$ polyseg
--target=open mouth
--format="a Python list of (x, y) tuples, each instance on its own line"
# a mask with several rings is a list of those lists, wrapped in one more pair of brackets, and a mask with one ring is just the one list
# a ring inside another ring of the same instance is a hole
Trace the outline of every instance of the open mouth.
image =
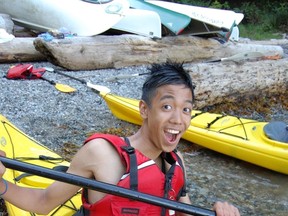
[(181, 131), (171, 129), (167, 129), (166, 131), (165, 129), (165, 135), (167, 139), (170, 143), (175, 142), (175, 139), (176, 141), (178, 135), (180, 132)]

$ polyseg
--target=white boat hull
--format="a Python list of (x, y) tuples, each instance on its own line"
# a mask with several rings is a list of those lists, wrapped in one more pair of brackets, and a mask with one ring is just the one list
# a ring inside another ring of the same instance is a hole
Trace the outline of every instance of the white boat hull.
[(229, 40), (238, 42), (239, 40), (239, 30), (238, 26), (234, 26), (236, 27), (233, 27)]
[(225, 29), (230, 30), (235, 24), (238, 25), (241, 21), (243, 19), (244, 15), (240, 13), (236, 13), (233, 11), (229, 10), (225, 10), (210, 8), (193, 6), (191, 5), (181, 4), (163, 1), (153, 0), (146, 0), (146, 2), (174, 11), (188, 16), (192, 18), (191, 19), (199, 21), (209, 25), (214, 26), (220, 29)]
[(122, 19), (112, 27), (114, 29), (139, 35), (154, 38), (160, 38), (162, 37), (160, 16), (155, 12), (146, 10), (136, 9), (129, 9), (124, 16), (124, 18)]
[(98, 4), (77, 0), (4, 0), (0, 0), (0, 13), (4, 13), (9, 14), (14, 22), (21, 26), (40, 31), (47, 31), (53, 29), (57, 29), (64, 28), (68, 29), (71, 33), (75, 33), (79, 36), (91, 36), (99, 34), (110, 28), (122, 19), (124, 15), (129, 8), (129, 2), (126, 0), (114, 0), (107, 3)]

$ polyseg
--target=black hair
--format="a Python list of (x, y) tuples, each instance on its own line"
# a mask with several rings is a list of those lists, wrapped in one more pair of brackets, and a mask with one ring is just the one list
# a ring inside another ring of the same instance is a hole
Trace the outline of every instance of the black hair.
[(186, 87), (190, 89), (192, 93), (192, 100), (194, 103), (194, 88), (195, 88), (192, 82), (192, 80), (189, 74), (184, 70), (183, 65), (183, 64), (167, 62), (166, 63), (160, 64), (153, 64), (150, 69), (150, 73), (143, 85), (142, 90), (142, 97), (141, 99), (145, 101), (149, 107), (151, 105), (151, 101), (156, 92), (157, 88), (158, 88), (164, 85), (179, 85), (184, 84), (185, 86)]

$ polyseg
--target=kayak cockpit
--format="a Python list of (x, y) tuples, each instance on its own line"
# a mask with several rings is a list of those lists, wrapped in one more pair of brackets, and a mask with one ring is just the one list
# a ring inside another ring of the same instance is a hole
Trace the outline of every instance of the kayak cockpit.
[(266, 136), (270, 139), (281, 142), (286, 143), (288, 144), (288, 124), (284, 123), (286, 122), (278, 121), (272, 121), (274, 122), (269, 122), (269, 123), (265, 125), (263, 129)]

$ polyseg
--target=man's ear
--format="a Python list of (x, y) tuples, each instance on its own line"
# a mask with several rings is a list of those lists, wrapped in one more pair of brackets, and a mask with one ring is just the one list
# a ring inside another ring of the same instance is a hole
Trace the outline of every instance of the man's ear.
[(146, 119), (148, 116), (148, 106), (145, 101), (141, 100), (140, 100), (139, 104), (139, 108), (140, 114), (142, 118), (142, 119)]

